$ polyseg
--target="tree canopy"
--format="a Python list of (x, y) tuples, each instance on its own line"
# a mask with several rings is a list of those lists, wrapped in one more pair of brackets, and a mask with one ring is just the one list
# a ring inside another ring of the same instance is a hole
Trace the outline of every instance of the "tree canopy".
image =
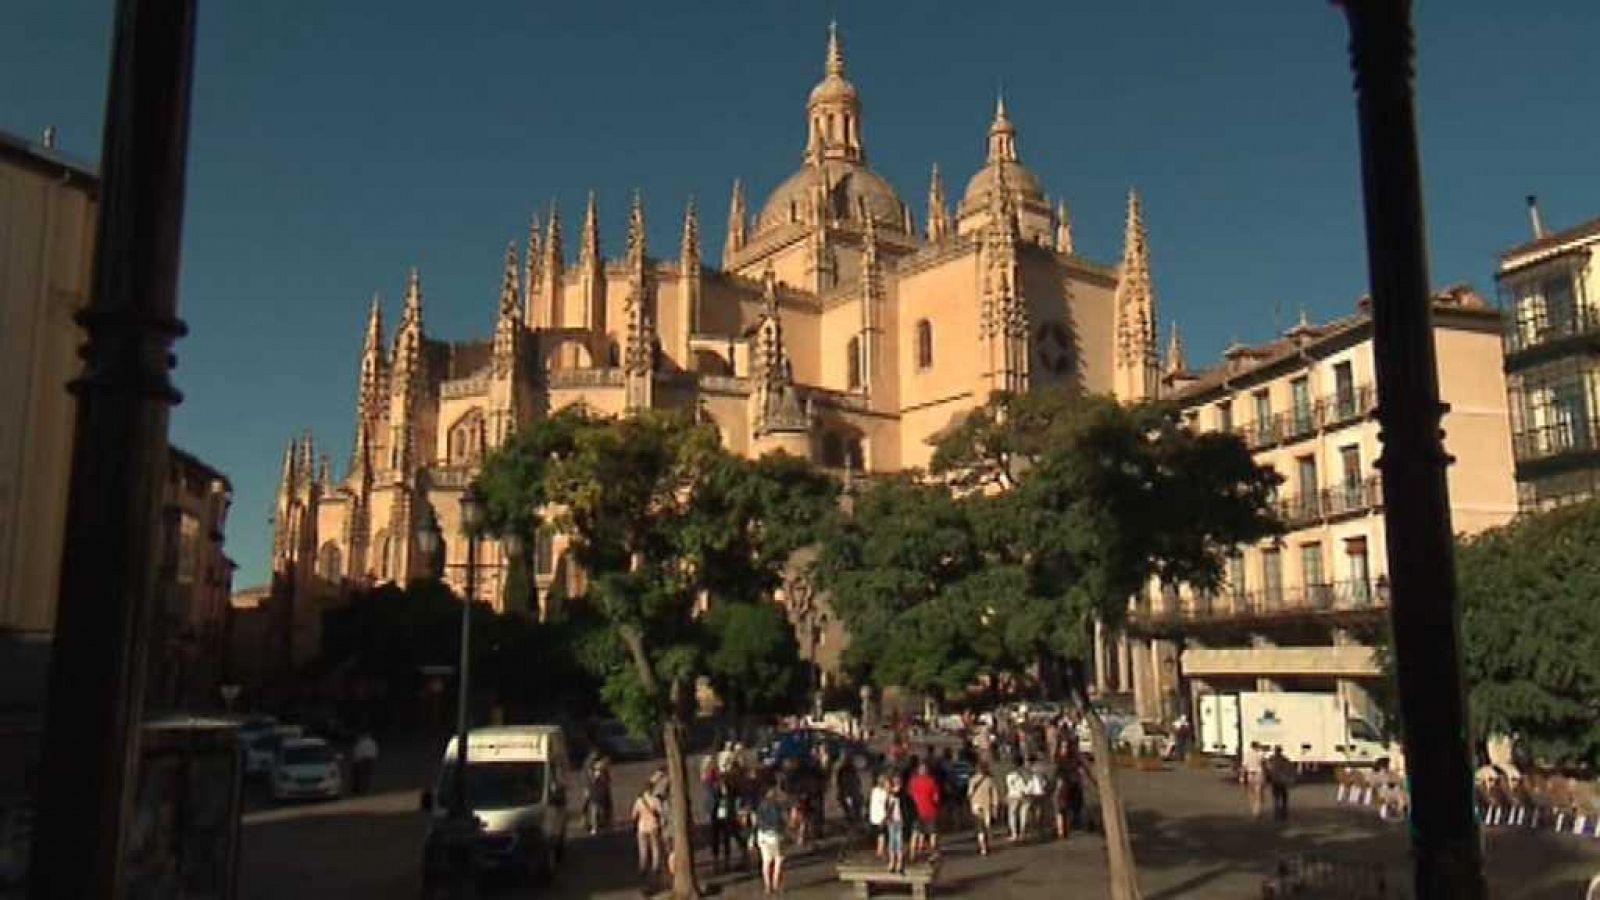
[(818, 580), (833, 592), (833, 605), (852, 633), (853, 649), (846, 661), (877, 682), (947, 693), (970, 684), (975, 675), (1084, 659), (1095, 618), (1116, 626), (1125, 616), (1127, 599), (1152, 578), (1206, 588), (1218, 583), (1229, 548), (1271, 534), (1278, 527), (1267, 511), (1276, 476), (1255, 464), (1243, 444), (1232, 435), (1197, 433), (1183, 426), (1167, 407), (1154, 404), (1124, 406), (1109, 398), (1045, 390), (1022, 395), (998, 394), (939, 440), (928, 480), (914, 474), (874, 483), (856, 499), (852, 515), (835, 529), (817, 561)]
[(1600, 763), (1600, 601), (1600, 503), (1593, 502), (1518, 519), (1512, 524), (1462, 540), (1457, 552), (1458, 581), (1462, 603), (1463, 663), (1473, 723), (1480, 732), (1515, 735), (1539, 759), (1562, 763), (1579, 762)]

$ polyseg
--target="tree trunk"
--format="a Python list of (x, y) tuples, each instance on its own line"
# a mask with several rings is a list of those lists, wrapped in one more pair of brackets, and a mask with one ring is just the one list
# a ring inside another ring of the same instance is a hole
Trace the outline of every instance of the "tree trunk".
[(1071, 682), (1075, 698), (1089, 726), (1094, 757), (1094, 775), (1100, 804), (1108, 858), (1109, 896), (1114, 900), (1141, 900), (1142, 896), (1137, 877), (1137, 872), (1124, 810), (1116, 783), (1115, 768), (1112, 761), (1112, 750), (1103, 720), (1095, 712), (1080, 679), (1072, 676)]
[[(672, 882), (672, 897), (676, 900), (691, 900), (700, 896), (694, 876), (693, 827), (689, 797), (689, 779), (683, 745), (682, 708), (679, 696), (679, 685), (675, 682), (668, 703), (668, 712), (663, 729), (663, 742), (667, 759), (673, 847), (676, 851), (676, 864)], [(660, 686), (643, 645), (642, 637), (633, 628), (623, 627), (618, 632), (634, 663), (642, 686), (651, 697), (662, 699)]]

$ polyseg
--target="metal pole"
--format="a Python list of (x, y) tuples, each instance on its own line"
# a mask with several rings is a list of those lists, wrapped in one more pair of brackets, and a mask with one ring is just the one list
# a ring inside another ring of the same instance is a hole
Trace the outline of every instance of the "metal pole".
[(466, 791), (467, 782), (469, 709), (468, 704), (470, 633), (470, 613), (475, 592), (475, 573), (478, 536), (468, 533), (465, 595), (463, 599), (460, 633), (460, 652), (458, 672), (457, 758), (454, 772), (456, 805), (455, 813), (464, 819), (472, 815)]
[(87, 330), (83, 375), (70, 386), (77, 399), (73, 459), (30, 864), (30, 894), (35, 897), (118, 897), (122, 891), (123, 831), (133, 794), (148, 623), (155, 595), (153, 581), (169, 408), (181, 398), (168, 379), (171, 342), (185, 330), (175, 316), (189, 116), (195, 0), (119, 0), (101, 160), (102, 175), (93, 295), (77, 321)]
[(1459, 607), (1454, 575), (1452, 537), (1435, 352), (1431, 320), (1420, 172), (1412, 88), (1414, 52), (1409, 0), (1345, 0), (1357, 97), (1379, 404), (1377, 412), (1384, 450), (1378, 462), (1386, 494), (1385, 516), (1397, 675), (1412, 801), (1411, 824), (1417, 897), (1475, 900), (1486, 896), (1480, 845), (1473, 807), (1468, 721), (1461, 674)]

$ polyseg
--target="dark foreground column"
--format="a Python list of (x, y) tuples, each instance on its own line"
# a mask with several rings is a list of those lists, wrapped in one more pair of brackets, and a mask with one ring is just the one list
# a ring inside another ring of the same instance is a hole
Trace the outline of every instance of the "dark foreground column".
[(1343, 0), (1351, 31), (1351, 50), (1359, 112), (1361, 154), (1381, 432), (1385, 514), (1396, 663), (1412, 802), (1411, 825), (1418, 899), (1477, 900), (1485, 896), (1481, 853), (1473, 808), (1469, 736), (1460, 662), (1460, 621), (1441, 424), (1442, 417), (1430, 307), (1423, 210), (1412, 85), (1414, 52), (1409, 0)]
[(168, 380), (170, 342), (184, 331), (175, 314), (189, 108), (195, 0), (118, 0), (102, 157), (102, 187), (93, 293), (79, 320), (87, 332), (84, 375), (71, 386), (78, 399), (61, 583), (53, 647), (30, 873), (30, 895), (40, 898), (114, 898), (121, 894), (122, 837), (134, 779), (147, 623), (152, 595), (160, 494), (167, 449), (168, 407), (180, 399)]

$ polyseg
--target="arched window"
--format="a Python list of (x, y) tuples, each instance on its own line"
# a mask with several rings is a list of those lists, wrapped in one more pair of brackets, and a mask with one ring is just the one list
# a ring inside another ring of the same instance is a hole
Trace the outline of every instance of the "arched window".
[(319, 550), (317, 562), (317, 575), (326, 580), (337, 580), (343, 576), (343, 563), (341, 549), (334, 543), (330, 541), (324, 543)]
[(862, 383), (862, 373), (860, 341), (858, 337), (851, 337), (847, 343), (847, 387), (852, 390), (860, 388)]
[(462, 415), (451, 428), (449, 434), (449, 463), (453, 465), (469, 464), (482, 457), (484, 438), (484, 419), (480, 410), (472, 409)]
[(389, 532), (385, 529), (380, 531), (373, 542), (376, 550), (376, 557), (373, 561), (377, 577), (381, 580), (387, 580), (392, 578), (393, 564), (393, 548)]
[(933, 335), (931, 322), (924, 318), (916, 323), (916, 356), (918, 368), (930, 368), (933, 364)]

